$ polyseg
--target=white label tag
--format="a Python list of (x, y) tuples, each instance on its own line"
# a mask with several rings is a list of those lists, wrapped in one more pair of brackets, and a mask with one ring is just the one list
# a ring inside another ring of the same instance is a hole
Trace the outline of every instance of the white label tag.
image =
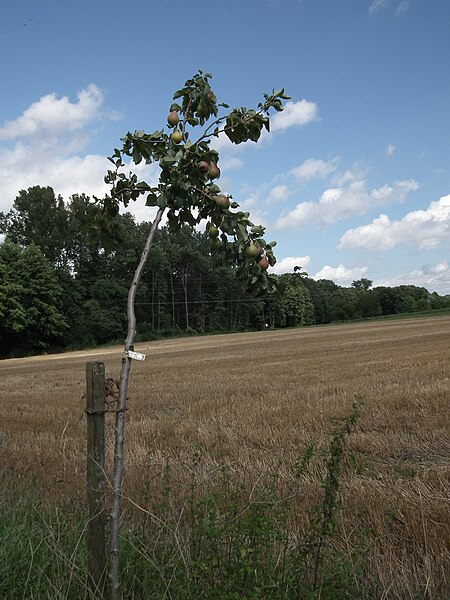
[(145, 354), (129, 350), (125, 352), (125, 357), (141, 361), (144, 361), (146, 357), (146, 355)]

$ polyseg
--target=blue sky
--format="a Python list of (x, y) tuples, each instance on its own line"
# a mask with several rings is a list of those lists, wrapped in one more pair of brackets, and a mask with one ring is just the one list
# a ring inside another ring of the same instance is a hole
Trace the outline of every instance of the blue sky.
[[(19, 190), (34, 185), (49, 185), (65, 197), (74, 192), (101, 195), (107, 157), (127, 130), (144, 129), (151, 132), (163, 126), (174, 91), (199, 68), (213, 74), (212, 84), (218, 98), (234, 106), (256, 106), (264, 92), (284, 87), (292, 99), (285, 112), (274, 118), (272, 132), (259, 143), (236, 147), (218, 139), (222, 172), (220, 186), (267, 228), (267, 238), (278, 240), (276, 272), (288, 271), (300, 264), (312, 277), (332, 279), (343, 286), (365, 276), (377, 285), (416, 284), (445, 295), (450, 291), (450, 4), (447, 0), (246, 0), (211, 3), (207, 0), (158, 2), (148, 0), (102, 1), (21, 0), (2, 4), (0, 23), (0, 210), (9, 210)], [(152, 214), (139, 204), (133, 208), (138, 219), (152, 219)], [(154, 182), (158, 170), (149, 167), (140, 174)]]

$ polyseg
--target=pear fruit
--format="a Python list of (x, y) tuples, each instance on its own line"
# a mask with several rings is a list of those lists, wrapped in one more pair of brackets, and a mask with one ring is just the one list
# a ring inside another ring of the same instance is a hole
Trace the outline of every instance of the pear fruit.
[(269, 262), (268, 258), (264, 256), (258, 263), (259, 267), (264, 270), (267, 270), (269, 266)]
[(220, 177), (220, 170), (215, 163), (212, 163), (209, 168), (209, 177), (212, 179), (216, 179)]
[(182, 140), (182, 136), (181, 132), (177, 129), (176, 129), (172, 132), (171, 137), (172, 141), (177, 144), (181, 142)]
[(173, 111), (168, 115), (167, 120), (169, 126), (174, 127), (179, 123), (179, 117), (177, 111)]
[(210, 165), (205, 161), (203, 160), (199, 162), (198, 166), (199, 170), (203, 173), (207, 173), (209, 171)]
[(230, 200), (227, 196), (223, 195), (218, 195), (213, 197), (216, 204), (219, 208), (226, 209), (230, 208)]
[(259, 257), (260, 255), (260, 247), (255, 244), (253, 242), (246, 248), (245, 253), (248, 258), (255, 259)]
[(219, 235), (219, 231), (217, 227), (215, 225), (211, 224), (210, 224), (207, 229), (209, 237), (212, 238), (217, 238)]

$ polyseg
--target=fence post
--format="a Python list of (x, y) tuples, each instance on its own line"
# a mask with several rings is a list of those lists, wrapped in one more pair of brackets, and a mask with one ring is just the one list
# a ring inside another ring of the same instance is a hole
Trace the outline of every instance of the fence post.
[(105, 508), (104, 504), (105, 486), (105, 460), (104, 437), (105, 407), (105, 373), (104, 362), (87, 362), (86, 367), (86, 393), (87, 403), (86, 407), (87, 421), (87, 492), (88, 514), (87, 539), (88, 549), (88, 574), (89, 586), (96, 599), (103, 600), (105, 592), (106, 571), (105, 548)]

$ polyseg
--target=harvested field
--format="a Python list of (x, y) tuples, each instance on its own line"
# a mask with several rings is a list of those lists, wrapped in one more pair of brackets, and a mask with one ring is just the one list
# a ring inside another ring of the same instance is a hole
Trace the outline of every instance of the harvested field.
[[(342, 482), (343, 505), (338, 542), (342, 548), (351, 546), (356, 532), (364, 530), (371, 541), (370, 552), (371, 569), (386, 590), (385, 598), (412, 598), (420, 592), (423, 598), (444, 598), (450, 564), (449, 468), (450, 464), (449, 410), (450, 390), (450, 316), (418, 319), (213, 336), (137, 344), (136, 350), (148, 354), (145, 363), (133, 363), (127, 419), (125, 494), (140, 504), (159, 497), (167, 469), (181, 501), (194, 482), (197, 490), (212, 485), (218, 465), (228, 462), (233, 478), (250, 491), (257, 481), (275, 469), (280, 472), (280, 486), (293, 489), (293, 466), (309, 443), (326, 448), (334, 418), (348, 414), (357, 395), (365, 400), (356, 432), (349, 437), (348, 456)], [(33, 480), (45, 498), (59, 502), (83, 496), (85, 459), (84, 378), (86, 360), (104, 360), (108, 377), (117, 377), (122, 348), (110, 349), (0, 361), (2, 392), (0, 399), (1, 458), (5, 475), (27, 484)], [(320, 492), (321, 463), (318, 459), (300, 481), (293, 527), (302, 528), (306, 511)], [(110, 445), (113, 423), (108, 421)]]

